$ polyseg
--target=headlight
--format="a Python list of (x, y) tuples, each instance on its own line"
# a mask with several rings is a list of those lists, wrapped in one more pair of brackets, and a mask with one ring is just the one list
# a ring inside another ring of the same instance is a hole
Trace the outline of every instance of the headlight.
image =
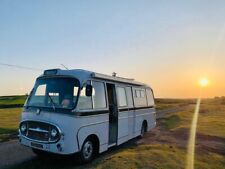
[(58, 133), (56, 129), (53, 128), (51, 131), (51, 135), (52, 137), (56, 137)]
[(20, 129), (22, 133), (26, 132), (27, 128), (26, 124), (22, 124), (20, 128)]

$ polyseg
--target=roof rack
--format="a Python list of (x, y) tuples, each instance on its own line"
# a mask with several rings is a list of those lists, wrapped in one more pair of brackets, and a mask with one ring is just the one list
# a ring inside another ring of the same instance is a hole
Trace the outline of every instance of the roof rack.
[(121, 82), (125, 83), (138, 85), (141, 86), (146, 84), (142, 83), (141, 83), (134, 80), (135, 79), (120, 77), (116, 76), (112, 76), (99, 73), (96, 73), (94, 72), (90, 75), (94, 78), (102, 79), (106, 79), (112, 81)]

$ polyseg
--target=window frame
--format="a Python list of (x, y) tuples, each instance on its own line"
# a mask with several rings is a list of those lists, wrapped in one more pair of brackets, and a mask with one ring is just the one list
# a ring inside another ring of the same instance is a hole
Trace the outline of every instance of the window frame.
[[(128, 107), (128, 101), (127, 97), (126, 86), (118, 85), (116, 85), (116, 92), (117, 106), (119, 108), (124, 108)], [(123, 106), (119, 106), (118, 97), (117, 92), (117, 88), (123, 88), (125, 93), (126, 103), (127, 104)]]
[[(78, 105), (79, 105), (80, 98), (81, 94), (81, 92), (85, 86), (84, 85), (81, 89), (80, 87), (79, 93), (79, 97), (77, 103), (76, 109), (80, 110), (79, 111), (79, 112), (86, 111), (92, 111), (93, 109), (93, 101), (92, 96), (90, 96), (91, 98), (91, 108), (79, 109)], [(87, 97), (86, 95), (85, 97)]]
[(93, 88), (93, 82), (102, 83), (104, 88), (104, 92), (105, 98), (104, 96), (105, 102), (106, 103), (104, 108), (94, 108), (94, 102), (93, 95), (91, 96), (92, 104), (92, 109), (88, 109), (90, 110), (94, 110), (92, 111), (99, 110), (106, 110), (108, 107), (107, 95), (106, 90), (106, 86), (104, 81), (96, 80), (91, 80), (91, 84)]
[[(145, 89), (140, 89), (140, 98), (145, 98), (146, 97), (146, 93)], [(142, 92), (144, 95), (142, 97)]]
[(149, 104), (150, 100), (148, 100), (148, 95), (147, 91), (149, 90), (150, 94), (151, 93), (153, 101), (153, 105), (152, 105), (154, 108), (155, 104), (155, 100), (154, 93), (152, 89), (153, 88), (146, 88), (145, 91), (146, 91), (146, 95), (147, 105), (150, 106), (150, 102)]

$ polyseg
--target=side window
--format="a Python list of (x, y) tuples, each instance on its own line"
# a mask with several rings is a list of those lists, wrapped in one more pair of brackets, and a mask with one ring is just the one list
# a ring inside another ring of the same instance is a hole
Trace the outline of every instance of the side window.
[(104, 83), (100, 82), (93, 81), (92, 85), (93, 87), (93, 91), (92, 95), (93, 101), (93, 108), (96, 109), (106, 108), (106, 103), (105, 88)]
[(146, 92), (144, 88), (135, 88), (133, 89), (134, 93), (134, 105), (138, 107), (147, 106), (147, 103)]
[(135, 90), (136, 97), (138, 98), (142, 97), (141, 96), (140, 90)]
[(37, 89), (35, 95), (38, 96), (45, 96), (46, 88), (46, 84), (42, 84), (44, 85), (40, 85)]
[(148, 107), (149, 106), (153, 106), (154, 104), (154, 99), (152, 91), (149, 89), (146, 90), (147, 96)]
[(145, 91), (143, 90), (141, 90), (141, 95), (140, 93), (142, 99), (143, 98), (145, 97)]
[(45, 84), (38, 86), (37, 90), (36, 88), (35, 96), (30, 102), (31, 106), (33, 104), (44, 105), (45, 100), (46, 88), (46, 84)]
[(85, 94), (85, 92), (86, 88), (84, 86), (83, 88), (80, 92), (80, 97), (79, 97), (77, 106), (79, 110), (80, 109), (81, 110), (92, 109), (92, 98), (91, 97), (87, 97)]
[(118, 106), (121, 107), (127, 106), (127, 99), (126, 95), (125, 88), (121, 87), (117, 87), (116, 89), (117, 97)]

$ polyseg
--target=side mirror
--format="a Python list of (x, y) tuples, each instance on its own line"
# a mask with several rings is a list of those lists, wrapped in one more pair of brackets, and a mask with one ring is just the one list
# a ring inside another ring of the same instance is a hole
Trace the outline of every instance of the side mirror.
[(85, 92), (86, 96), (90, 97), (91, 95), (92, 97), (92, 92), (93, 88), (92, 85), (88, 84), (86, 86), (86, 91)]

